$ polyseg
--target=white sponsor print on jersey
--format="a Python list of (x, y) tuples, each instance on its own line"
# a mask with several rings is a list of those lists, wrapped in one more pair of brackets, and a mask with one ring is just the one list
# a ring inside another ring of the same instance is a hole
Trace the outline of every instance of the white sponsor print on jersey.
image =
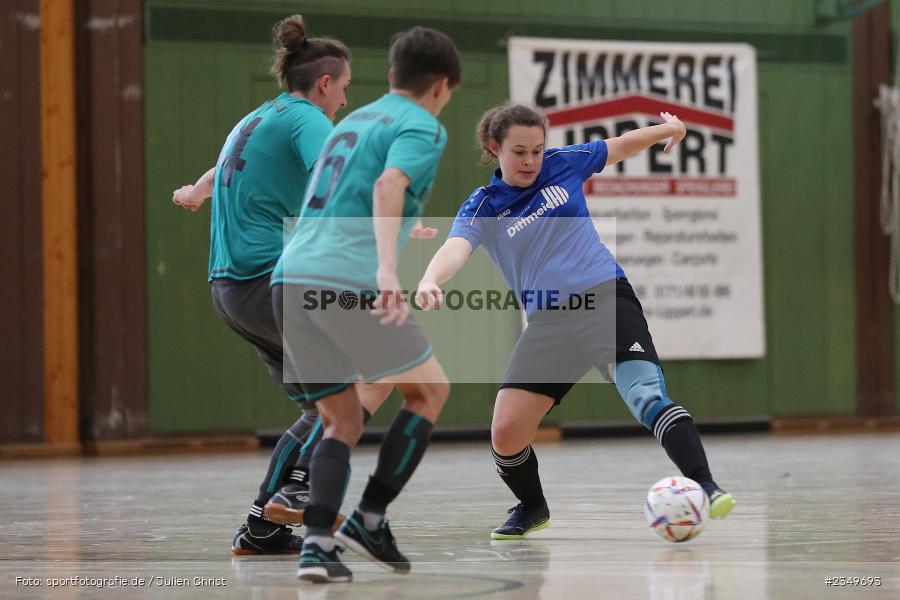
[(638, 342), (635, 342), (629, 349), (630, 352), (646, 352)]
[(549, 186), (542, 189), (541, 193), (545, 201), (534, 211), (528, 215), (520, 218), (507, 228), (507, 234), (511, 238), (549, 211), (559, 207), (569, 201), (569, 193), (563, 188), (559, 186)]

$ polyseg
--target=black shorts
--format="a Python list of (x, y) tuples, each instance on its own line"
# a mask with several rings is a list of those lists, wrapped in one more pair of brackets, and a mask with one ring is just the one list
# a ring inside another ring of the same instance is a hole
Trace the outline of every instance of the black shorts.
[(211, 287), (212, 303), (218, 315), (232, 330), (254, 346), (259, 356), (266, 366), (272, 380), (283, 388), (294, 401), (303, 401), (304, 393), (299, 385), (285, 382), (283, 371), (284, 358), (283, 354), (282, 339), (273, 311), (271, 291), (269, 286), (270, 273), (262, 276), (246, 280), (236, 280), (224, 278), (214, 278)]
[(423, 363), (432, 355), (433, 351), (412, 316), (401, 327), (394, 324), (381, 325), (379, 317), (370, 314), (372, 296), (361, 297), (351, 292), (298, 284), (276, 284), (272, 289), (274, 311), (282, 333), (285, 352), (285, 380), (300, 383), (310, 402), (338, 393), (358, 381), (373, 382), (408, 370)]
[[(614, 281), (605, 282), (581, 294), (597, 298), (600, 310), (593, 312), (576, 312), (540, 311), (533, 317), (517, 342), (510, 359), (500, 388), (518, 388), (549, 396), (558, 404), (573, 386), (592, 368), (598, 368), (604, 377), (608, 377), (607, 364), (634, 360), (643, 360), (660, 364), (640, 303), (627, 279), (621, 278)], [(550, 371), (544, 367), (549, 357), (553, 357)], [(614, 333), (610, 331), (609, 321), (613, 321)], [(612, 313), (614, 318), (605, 318)]]

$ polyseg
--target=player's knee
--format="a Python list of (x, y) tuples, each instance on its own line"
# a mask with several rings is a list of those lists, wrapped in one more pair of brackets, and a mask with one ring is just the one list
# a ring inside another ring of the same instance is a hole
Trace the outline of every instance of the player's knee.
[(431, 401), (441, 406), (446, 402), (449, 397), (450, 391), (450, 383), (445, 379), (441, 381), (430, 384), (434, 387), (431, 391), (432, 399)]
[(405, 397), (408, 403), (420, 405), (439, 409), (444, 406), (444, 403), (450, 395), (450, 385), (446, 379), (442, 381), (433, 381), (417, 385), (415, 389), (410, 391)]
[(651, 429), (656, 416), (667, 406), (671, 405), (672, 401), (668, 398), (662, 373), (657, 364), (646, 361), (627, 361), (616, 365), (616, 386), (632, 415), (647, 428)]
[(357, 399), (353, 398), (343, 399), (329, 403), (320, 407), (320, 413), (323, 423), (325, 437), (337, 439), (352, 447), (359, 441), (364, 430), (362, 409)]
[(530, 436), (522, 430), (521, 424), (513, 417), (495, 417), (491, 425), (491, 439), (493, 448), (496, 453), (505, 456), (510, 456), (519, 452), (527, 446), (531, 441)]
[(361, 437), (364, 430), (361, 415), (359, 419), (350, 418), (350, 419), (335, 420), (325, 426), (325, 437), (338, 439), (353, 448), (356, 445)]

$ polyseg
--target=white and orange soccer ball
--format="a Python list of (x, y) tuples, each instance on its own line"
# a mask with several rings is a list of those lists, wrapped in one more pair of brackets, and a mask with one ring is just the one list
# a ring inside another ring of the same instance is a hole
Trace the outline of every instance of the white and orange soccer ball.
[(709, 517), (709, 498), (699, 484), (689, 478), (672, 476), (662, 479), (653, 485), (648, 492), (645, 505), (645, 515), (649, 526), (662, 539), (672, 542), (685, 542), (698, 536), (704, 528)]

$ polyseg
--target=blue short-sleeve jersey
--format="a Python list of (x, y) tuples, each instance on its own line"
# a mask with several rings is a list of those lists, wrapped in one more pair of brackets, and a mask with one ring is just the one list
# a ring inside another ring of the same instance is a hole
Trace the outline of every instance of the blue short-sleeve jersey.
[(489, 185), (479, 188), (462, 204), (448, 237), (461, 237), (469, 241), (473, 247), (483, 246), (521, 302), (529, 317), (540, 308), (539, 302), (532, 300), (551, 293), (563, 299), (569, 294), (580, 293), (598, 284), (625, 275), (612, 254), (600, 239), (590, 215), (583, 192), (584, 181), (604, 168), (607, 157), (607, 147), (605, 141), (549, 149), (544, 152), (544, 161), (538, 178), (527, 188), (514, 187), (502, 181), (498, 169)]

